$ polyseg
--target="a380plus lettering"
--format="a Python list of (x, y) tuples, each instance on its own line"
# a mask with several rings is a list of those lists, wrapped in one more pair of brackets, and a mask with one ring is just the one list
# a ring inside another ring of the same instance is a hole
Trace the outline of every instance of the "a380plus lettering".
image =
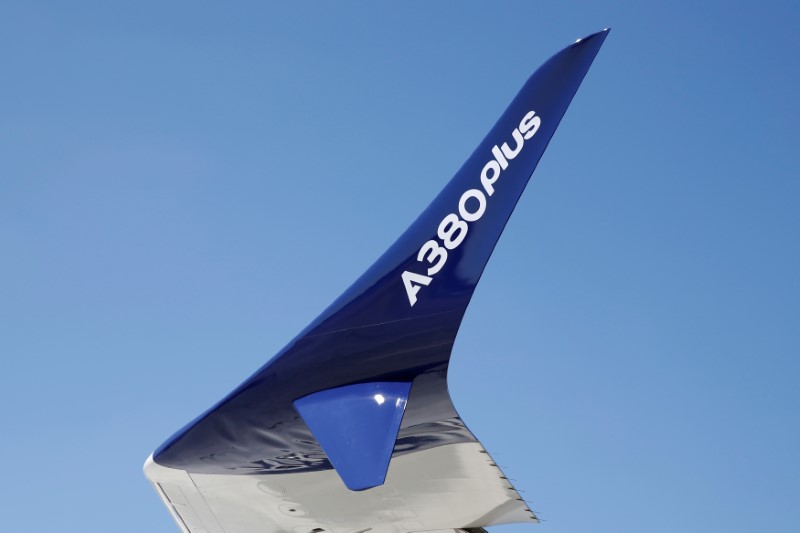
[(541, 118), (530, 110), (521, 120), (519, 126), (511, 132), (514, 143), (513, 150), (506, 141), (499, 148), (496, 144), (492, 149), (493, 158), (485, 164), (480, 174), (481, 189), (475, 188), (465, 191), (458, 202), (457, 213), (449, 213), (440, 222), (437, 231), (438, 239), (431, 239), (424, 243), (417, 254), (417, 261), (427, 267), (426, 274), (410, 271), (404, 271), (401, 276), (410, 305), (414, 306), (421, 287), (430, 285), (434, 277), (444, 266), (448, 257), (448, 251), (456, 248), (466, 239), (469, 229), (469, 223), (478, 221), (487, 209), (487, 196), (491, 197), (495, 191), (495, 185), (504, 170), (508, 168), (510, 161), (517, 157), (524, 147), (525, 141), (530, 139), (537, 131), (541, 124)]

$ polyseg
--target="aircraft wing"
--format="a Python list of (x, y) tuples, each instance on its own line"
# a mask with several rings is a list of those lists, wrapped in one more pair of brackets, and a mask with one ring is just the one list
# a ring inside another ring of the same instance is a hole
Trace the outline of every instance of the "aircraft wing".
[(449, 396), (446, 379), (451, 350), (464, 313), (495, 244), (528, 181), (607, 34), (606, 30), (577, 41), (552, 57), (533, 74), (481, 144), (441, 192), (398, 240), (340, 297), (274, 357), (226, 397), (175, 434), (153, 453), (145, 465), (145, 473), (182, 530), (187, 533), (245, 533), (268, 532), (317, 533), (405, 532), (471, 528), (538, 520), (458, 415)]

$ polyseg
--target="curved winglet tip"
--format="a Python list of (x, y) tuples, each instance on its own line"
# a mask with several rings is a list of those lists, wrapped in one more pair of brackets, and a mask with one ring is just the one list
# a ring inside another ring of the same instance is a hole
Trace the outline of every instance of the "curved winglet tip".
[(610, 27), (607, 27), (602, 30), (594, 33), (582, 38), (578, 38), (575, 42), (576, 44), (585, 41), (601, 36), (604, 40), (611, 29)]

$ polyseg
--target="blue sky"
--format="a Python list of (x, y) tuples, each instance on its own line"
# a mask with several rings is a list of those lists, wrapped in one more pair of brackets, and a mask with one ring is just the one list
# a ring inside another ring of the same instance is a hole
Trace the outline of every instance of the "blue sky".
[(479, 286), (454, 349), (450, 389), (460, 413), (544, 520), (538, 532), (795, 531), (800, 494), (800, 259), (799, 11), (797, 2), (578, 2), (310, 3), (88, 2), (52, 3), (5, 1), (0, 7), (0, 307), (0, 453), (6, 458), (1, 493), (5, 529), (23, 531), (178, 531), (140, 472), (144, 458), (171, 433), (221, 397), (284, 345), (359, 275), (421, 211), (477, 145), (530, 73), (548, 57), (577, 38), (611, 25), (613, 29), (511, 219)]

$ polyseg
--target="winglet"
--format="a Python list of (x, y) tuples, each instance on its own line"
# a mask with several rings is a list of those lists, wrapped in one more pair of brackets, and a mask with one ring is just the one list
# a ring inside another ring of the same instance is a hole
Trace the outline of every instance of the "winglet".
[(331, 389), (315, 393), (296, 400), (294, 406), (306, 423), (346, 486), (353, 492), (383, 485), (410, 391), (411, 383), (399, 382), (379, 382), (375, 383), (364, 383)]
[[(373, 464), (351, 453), (350, 448), (392, 450), (397, 424), (370, 420), (358, 434), (360, 441), (351, 446), (333, 426), (363, 422), (334, 405), (351, 403), (340, 387), (366, 383), (411, 382), (428, 373), (437, 384), (431, 397), (409, 404), (409, 415), (427, 411), (429, 405), (451, 405), (445, 380), (452, 347), (465, 311), (499, 236), (571, 101), (607, 35), (607, 30), (588, 36), (558, 52), (533, 73), (490, 132), (442, 191), (389, 249), (329, 307), (278, 354), (229, 395), (169, 439), (154, 453), (154, 461), (162, 466), (205, 474), (269, 474), (330, 469), (330, 462), (315, 455), (318, 446), (305, 436), (311, 431), (343, 479), (350, 480), (350, 472), (362, 469), (373, 475), (366, 481), (347, 481), (348, 486), (362, 488), (380, 483), (388, 461), (385, 450)], [(423, 438), (415, 439), (415, 451), (447, 443), (447, 424), (430, 426), (428, 415), (408, 421)], [(299, 401), (295, 410), (292, 402), (297, 399), (319, 400), (323, 420), (316, 422)], [(435, 410), (433, 416), (453, 416), (453, 409)], [(336, 401), (322, 401), (330, 393), (344, 395)], [(299, 410), (309, 426), (305, 427), (296, 415)], [(348, 460), (365, 465), (348, 466)], [(353, 409), (363, 402), (352, 400)]]

